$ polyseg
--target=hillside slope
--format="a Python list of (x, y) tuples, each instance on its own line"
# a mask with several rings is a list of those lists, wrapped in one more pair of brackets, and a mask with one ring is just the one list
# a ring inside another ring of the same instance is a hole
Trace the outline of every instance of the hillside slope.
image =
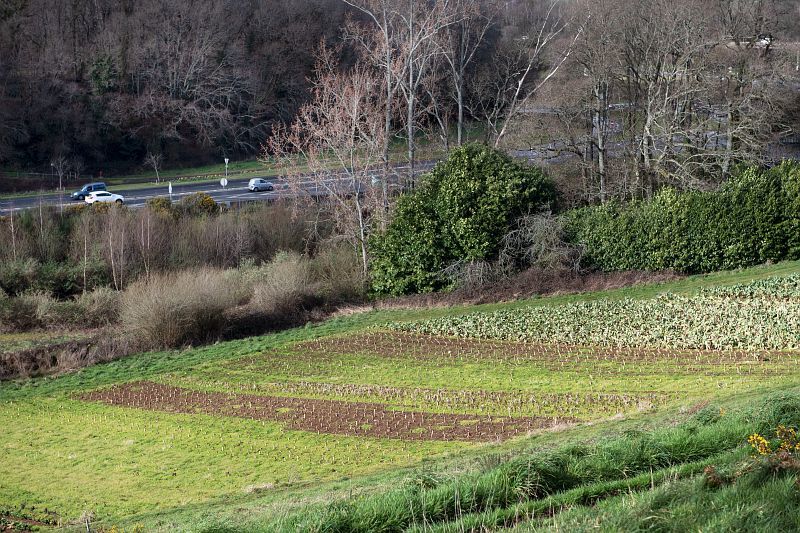
[[(63, 376), (0, 385), (0, 443), (5, 455), (0, 467), (0, 515), (66, 528), (90, 520), (95, 527), (174, 531), (265, 530), (385, 531), (488, 528), (555, 529), (654, 527), (669, 530), (671, 521), (691, 529), (731, 527), (741, 509), (754, 509), (743, 524), (776, 527), (794, 520), (794, 462), (750, 459), (747, 438), (756, 432), (771, 438), (779, 425), (800, 426), (800, 333), (800, 263), (794, 262), (611, 291), (479, 306), (379, 311), (338, 317), (322, 324), (276, 334), (182, 351), (143, 354)], [(786, 511), (759, 513), (769, 497), (784, 502)]]

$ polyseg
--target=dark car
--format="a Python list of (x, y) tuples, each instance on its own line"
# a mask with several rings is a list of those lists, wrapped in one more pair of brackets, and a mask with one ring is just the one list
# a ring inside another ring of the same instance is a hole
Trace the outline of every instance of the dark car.
[(93, 192), (102, 191), (106, 191), (106, 184), (102, 182), (96, 182), (84, 185), (80, 190), (72, 193), (71, 196), (72, 199), (82, 201)]

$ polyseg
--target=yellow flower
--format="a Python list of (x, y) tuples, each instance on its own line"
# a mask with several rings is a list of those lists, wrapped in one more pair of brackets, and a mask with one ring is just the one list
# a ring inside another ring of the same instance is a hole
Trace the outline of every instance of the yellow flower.
[(760, 455), (769, 455), (772, 451), (769, 442), (761, 435), (756, 433), (749, 436), (748, 441), (752, 448)]

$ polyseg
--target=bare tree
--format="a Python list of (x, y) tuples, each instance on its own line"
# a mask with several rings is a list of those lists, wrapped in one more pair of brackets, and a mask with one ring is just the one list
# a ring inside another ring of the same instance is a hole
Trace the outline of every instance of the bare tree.
[(762, 156), (776, 112), (770, 80), (776, 78), (770, 58), (753, 46), (739, 46), (740, 38), (735, 36), (742, 24), (732, 21), (730, 30), (717, 27), (705, 1), (687, 0), (679, 4), (666, 0), (647, 2), (648, 17), (635, 16), (629, 12), (621, 21), (626, 29), (623, 38), (625, 72), (618, 75), (626, 81), (623, 89), (629, 104), (629, 145), (635, 148), (635, 175), (644, 196), (650, 195), (658, 184), (669, 183), (685, 187), (701, 187), (728, 176), (733, 162), (757, 162)]
[(419, 100), (424, 92), (422, 84), (427, 79), (435, 57), (442, 50), (437, 42), (442, 31), (460, 17), (453, 0), (439, 0), (432, 2), (421, 0), (405, 0), (401, 3), (388, 0), (342, 0), (347, 4), (364, 13), (370, 21), (369, 25), (349, 24), (347, 30), (350, 39), (359, 44), (366, 57), (383, 73), (385, 93), (384, 128), (385, 135), (384, 156), (384, 168), (388, 173), (389, 163), (389, 142), (392, 136), (394, 112), (397, 96), (401, 96), (405, 108), (404, 123), (409, 171), (409, 180), (413, 183), (414, 170), (416, 161), (416, 134), (418, 129), (419, 109)]
[(163, 158), (162, 154), (159, 152), (154, 152), (148, 151), (145, 157), (145, 163), (151, 166), (154, 170), (156, 174), (156, 183), (160, 183), (159, 169), (161, 165)]
[[(682, 188), (707, 188), (726, 178), (736, 163), (761, 161), (770, 140), (783, 131), (779, 80), (783, 72), (790, 72), (789, 57), (772, 53), (769, 35), (770, 8), (757, 0), (718, 3), (705, 0), (659, 0), (645, 1), (597, 0), (576, 2), (575, 8), (587, 17), (569, 59), (554, 78), (557, 82), (536, 101), (540, 109), (524, 120), (537, 126), (544, 135), (557, 138), (553, 152), (559, 155), (571, 154), (583, 170), (585, 201), (606, 200), (611, 197), (647, 197), (659, 186), (670, 185)], [(522, 132), (536, 126), (520, 126), (515, 127)]]
[(484, 3), (479, 0), (460, 0), (454, 4), (458, 15), (453, 23), (443, 32), (443, 36), (438, 41), (442, 55), (451, 75), (453, 92), (457, 110), (457, 136), (456, 141), (459, 146), (463, 143), (463, 137), (465, 113), (465, 85), (467, 78), (468, 70), (473, 63), (477, 53), (485, 43), (487, 33), (495, 22), (497, 14), (493, 6)]
[(582, 71), (583, 84), (588, 93), (586, 100), (586, 114), (589, 119), (584, 157), (591, 159), (591, 164), (585, 167), (589, 170), (591, 182), (596, 169), (598, 194), (601, 202), (605, 202), (607, 197), (607, 176), (608, 144), (611, 133), (611, 124), (610, 111), (613, 93), (617, 82), (620, 59), (618, 43), (619, 36), (615, 21), (620, 15), (619, 10), (620, 4), (612, 0), (583, 1), (578, 9), (585, 10), (586, 16), (583, 28), (575, 47), (574, 57), (576, 70)]
[[(390, 163), (389, 145), (394, 133), (393, 124), (397, 94), (408, 63), (400, 59), (399, 46), (403, 39), (400, 31), (394, 0), (341, 0), (346, 4), (357, 9), (367, 16), (373, 25), (367, 26), (357, 23), (351, 18), (345, 28), (346, 37), (359, 46), (361, 52), (381, 74), (382, 78), (384, 107), (383, 112), (382, 156), (383, 172), (385, 176), (389, 175)], [(382, 190), (384, 210), (388, 212), (388, 182), (384, 180)]]
[(496, 46), (493, 56), (476, 79), (470, 107), (472, 115), (481, 117), (488, 129), (487, 135), (492, 138), (495, 147), (499, 147), (513, 121), (524, 109), (535, 94), (555, 75), (571, 54), (574, 44), (583, 28), (569, 19), (563, 0), (551, 0), (543, 12), (526, 5), (522, 13), (514, 20), (506, 21), (503, 38)]
[(460, 14), (454, 9), (449, 0), (438, 0), (431, 8), (426, 2), (410, 0), (406, 10), (400, 12), (400, 17), (404, 39), (401, 57), (405, 63), (405, 77), (401, 79), (400, 87), (406, 107), (405, 123), (409, 172), (409, 179), (413, 186), (416, 157), (416, 135), (418, 127), (418, 103), (423, 81), (427, 79), (434, 58), (440, 51), (437, 41), (443, 31), (460, 18)]
[(78, 156), (72, 158), (70, 162), (70, 166), (72, 170), (71, 175), (73, 180), (79, 180), (80, 176), (84, 171), (84, 163), (82, 158)]
[(15, 263), (17, 260), (17, 228), (15, 225), (14, 214), (14, 210), (12, 206), (9, 217), (10, 221), (10, 235), (12, 247), (12, 258)]
[(338, 227), (358, 251), (361, 258), (363, 271), (367, 273), (369, 264), (368, 241), (371, 225), (370, 219), (380, 202), (380, 196), (375, 189), (378, 181), (386, 181), (389, 175), (381, 174), (380, 167), (384, 155), (385, 133), (383, 118), (386, 105), (383, 92), (378, 90), (383, 84), (382, 76), (362, 60), (344, 72), (338, 62), (339, 50), (326, 48), (323, 44), (320, 50), (313, 86), (313, 100), (301, 108), (295, 121), (289, 128), (279, 128), (264, 151), (264, 158), (277, 156), (283, 159), (288, 169), (290, 184), (299, 196), (312, 196), (329, 203), (334, 210)]
[(426, 138), (432, 139), (438, 136), (445, 151), (449, 153), (450, 149), (451, 121), (453, 117), (454, 105), (451, 93), (447, 66), (440, 55), (434, 62), (426, 78), (421, 84), (423, 92), (420, 98), (420, 106), (417, 114), (421, 119), (418, 126)]
[(62, 155), (60, 155), (51, 160), (51, 167), (56, 173), (58, 177), (59, 181), (58, 189), (61, 190), (63, 189), (63, 178), (67, 173), (69, 169), (69, 161)]

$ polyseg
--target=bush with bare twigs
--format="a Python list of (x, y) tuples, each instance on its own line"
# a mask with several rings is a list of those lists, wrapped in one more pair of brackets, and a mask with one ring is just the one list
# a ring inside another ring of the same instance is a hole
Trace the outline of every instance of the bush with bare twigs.
[(511, 230), (503, 237), (498, 262), (503, 270), (511, 273), (528, 268), (535, 268), (547, 271), (579, 270), (582, 253), (581, 247), (567, 242), (566, 231), (566, 222), (563, 218), (545, 214), (535, 214), (518, 218)]
[(157, 348), (176, 347), (191, 343), (209, 341), (220, 336), (225, 325), (225, 311), (237, 306), (239, 293), (236, 282), (217, 269), (202, 268), (185, 270), (181, 272), (155, 275), (140, 280), (131, 285), (123, 294), (121, 309), (121, 322), (125, 329), (150, 347)]
[(76, 301), (82, 313), (82, 322), (85, 327), (100, 327), (110, 325), (115, 323), (119, 320), (121, 294), (108, 287), (100, 287), (92, 291), (87, 292), (77, 297)]
[(343, 244), (322, 247), (311, 260), (311, 275), (319, 284), (319, 294), (331, 303), (350, 302), (362, 300), (366, 293), (366, 281), (358, 253), (351, 246)]
[(311, 284), (311, 275), (309, 261), (296, 253), (286, 252), (281, 252), (270, 262), (247, 274), (253, 288), (253, 296), (250, 304), (253, 309), (266, 315), (282, 314), (298, 310), (305, 297), (312, 295), (315, 289)]

